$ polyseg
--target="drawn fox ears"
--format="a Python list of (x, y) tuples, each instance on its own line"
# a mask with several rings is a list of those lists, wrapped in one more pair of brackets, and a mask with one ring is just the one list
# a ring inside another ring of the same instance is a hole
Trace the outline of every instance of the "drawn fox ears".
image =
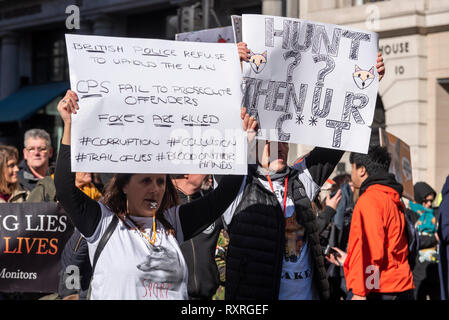
[[(358, 72), (363, 70), (357, 65), (355, 65), (355, 72)], [(375, 75), (374, 72), (374, 65), (368, 72), (372, 74), (373, 76)]]
[[(261, 54), (266, 60), (267, 56), (267, 50), (266, 50)], [(250, 56), (253, 56), (258, 54), (255, 54), (251, 49), (250, 52)]]

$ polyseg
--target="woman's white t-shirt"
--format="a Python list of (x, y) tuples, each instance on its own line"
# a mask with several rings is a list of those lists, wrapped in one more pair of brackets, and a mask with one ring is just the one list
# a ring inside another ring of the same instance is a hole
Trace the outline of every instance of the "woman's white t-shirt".
[[(183, 240), (182, 230), (179, 219), (178, 206), (167, 210), (164, 215), (168, 222), (172, 225), (176, 232), (176, 238), (172, 235), (168, 235), (162, 224), (157, 221), (156, 225), (157, 235), (155, 245), (148, 245), (136, 230), (130, 230), (120, 221), (115, 230), (105, 246), (98, 259), (92, 281), (91, 300), (184, 300), (188, 298), (187, 290), (188, 270), (179, 245)], [(113, 217), (113, 213), (99, 201), (102, 213), (100, 222), (92, 236), (87, 238), (90, 259), (92, 263), (97, 246)], [(135, 222), (144, 226), (147, 235), (151, 237), (153, 217), (132, 217)]]

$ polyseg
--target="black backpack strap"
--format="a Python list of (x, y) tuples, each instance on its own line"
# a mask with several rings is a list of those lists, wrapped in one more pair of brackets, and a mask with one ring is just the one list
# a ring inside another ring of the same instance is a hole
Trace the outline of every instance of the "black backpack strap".
[(101, 238), (96, 249), (93, 260), (92, 267), (92, 273), (91, 282), (89, 286), (87, 298), (88, 300), (90, 299), (91, 291), (91, 285), (94, 274), (95, 268), (100, 255), (106, 244), (112, 235), (115, 230), (119, 220), (117, 216), (117, 215), (114, 214), (112, 220), (108, 226), (105, 232)]
[(108, 226), (105, 232), (99, 242), (95, 252), (92, 267), (92, 274), (94, 273), (95, 267), (99, 257), (106, 244), (110, 238), (115, 229), (117, 225), (119, 220), (117, 216), (114, 213), (112, 220)]

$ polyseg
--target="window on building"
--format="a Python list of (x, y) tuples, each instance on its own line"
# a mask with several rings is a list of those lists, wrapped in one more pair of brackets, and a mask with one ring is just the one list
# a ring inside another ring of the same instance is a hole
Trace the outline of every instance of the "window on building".
[(248, 0), (244, 1), (238, 0), (220, 0), (215, 2), (215, 11), (219, 20), (220, 20), (222, 26), (231, 25), (231, 15), (254, 14), (262, 14), (262, 0)]
[(448, 94), (449, 92), (449, 78), (444, 78), (446, 79), (439, 79), (438, 82)]
[(130, 15), (126, 18), (127, 27), (126, 25), (127, 37), (144, 38), (152, 38), (165, 39), (167, 32), (167, 22), (166, 20), (168, 16), (176, 15), (176, 8), (167, 8), (163, 9)]
[[(45, 30), (36, 32), (32, 34), (32, 77), (31, 84), (41, 84), (51, 82), (56, 82), (69, 81), (69, 74), (65, 40), (64, 34), (66, 30), (56, 30)], [(57, 104), (62, 97), (56, 97), (54, 100), (31, 116), (30, 118), (22, 122), (20, 126), (21, 140), (26, 130), (32, 128), (41, 128), (46, 130), (52, 136), (52, 143), (56, 151), (59, 146), (59, 142), (61, 138), (62, 130), (62, 124), (56, 109)], [(53, 156), (53, 161), (56, 159)]]
[(32, 74), (34, 84), (39, 84), (49, 82), (69, 81), (68, 65), (64, 35), (64, 31), (43, 31), (33, 34), (32, 38), (33, 54), (33, 76)]
[(383, 1), (390, 1), (388, 0), (352, 0), (353, 4), (353, 6), (357, 6), (366, 4), (371, 3)]

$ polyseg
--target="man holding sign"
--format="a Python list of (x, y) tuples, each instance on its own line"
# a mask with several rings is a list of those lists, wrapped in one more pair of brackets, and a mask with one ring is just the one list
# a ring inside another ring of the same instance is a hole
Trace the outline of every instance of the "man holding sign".
[[(288, 143), (258, 140), (256, 150), (256, 165), (251, 168), (237, 198), (224, 214), (224, 220), (228, 227), (230, 238), (227, 256), (226, 273), (226, 299), (308, 300), (329, 298), (329, 287), (324, 266), (324, 260), (317, 230), (316, 218), (310, 203), (317, 195), (321, 187), (330, 175), (343, 155), (343, 151), (326, 149), (318, 147), (291, 167), (287, 165)], [(239, 52), (241, 60), (251, 63), (251, 72), (260, 73), (265, 67), (268, 55), (264, 52), (257, 54), (247, 48), (246, 43), (239, 43)], [(376, 68), (380, 77), (384, 76), (384, 66), (382, 57), (378, 56)], [(244, 97), (250, 112), (254, 112), (257, 105), (251, 104), (253, 100)], [(260, 82), (258, 90), (269, 98), (268, 90), (262, 91)], [(244, 37), (248, 29), (244, 23), (243, 29)], [(249, 28), (253, 34), (256, 30)], [(271, 72), (265, 77), (270, 78)]]

